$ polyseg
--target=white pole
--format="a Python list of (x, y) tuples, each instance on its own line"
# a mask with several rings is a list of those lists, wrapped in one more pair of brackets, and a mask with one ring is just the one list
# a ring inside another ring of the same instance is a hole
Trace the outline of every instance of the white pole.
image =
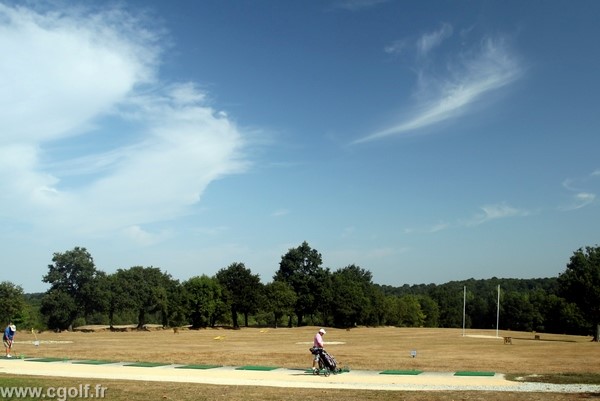
[(463, 338), (465, 335), (465, 325), (466, 307), (466, 286), (464, 286), (463, 297)]
[(500, 285), (498, 285), (498, 289), (497, 304), (497, 316), (496, 333), (496, 337), (498, 337), (499, 322), (499, 318), (500, 300)]

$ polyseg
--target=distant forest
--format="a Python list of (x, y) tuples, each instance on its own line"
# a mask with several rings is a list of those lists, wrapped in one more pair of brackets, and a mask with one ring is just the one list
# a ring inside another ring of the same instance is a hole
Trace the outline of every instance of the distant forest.
[(400, 287), (373, 284), (371, 272), (356, 265), (350, 265), (333, 271), (323, 267), (321, 254), (304, 242), (282, 256), (278, 269), (269, 283), (265, 284), (242, 263), (237, 262), (221, 269), (214, 276), (200, 275), (181, 282), (159, 268), (136, 266), (109, 274), (97, 269), (91, 256), (85, 248), (77, 247), (63, 253), (55, 253), (43, 281), (51, 286), (46, 293), (24, 294), (22, 288), (7, 281), (0, 283), (0, 298), (2, 319), (24, 327), (42, 330), (69, 330), (78, 326), (94, 324), (111, 325), (136, 324), (139, 329), (150, 323), (171, 327), (187, 326), (194, 329), (218, 326), (268, 326), (272, 327), (314, 325), (345, 328), (359, 326), (432, 327), (494, 329), (508, 330), (590, 335), (597, 341), (600, 318), (600, 247), (587, 247), (575, 250), (564, 270), (558, 277), (526, 279), (493, 278), (477, 280), (473, 279), (437, 284), (404, 285)]

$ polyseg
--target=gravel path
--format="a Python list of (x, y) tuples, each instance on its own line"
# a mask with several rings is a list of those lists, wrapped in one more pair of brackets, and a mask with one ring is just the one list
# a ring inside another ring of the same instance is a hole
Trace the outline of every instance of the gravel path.
[(376, 371), (352, 371), (327, 377), (312, 375), (301, 369), (245, 370), (239, 367), (222, 367), (207, 369), (196, 369), (186, 368), (182, 365), (171, 365), (151, 367), (126, 366), (128, 363), (92, 364), (82, 364), (75, 361), (40, 362), (25, 359), (0, 359), (0, 371), (8, 374), (64, 377), (101, 380), (105, 379), (180, 382), (225, 385), (240, 385), (284, 387), (401, 391), (479, 391), (524, 392), (581, 393), (600, 393), (600, 385), (562, 385), (538, 383), (521, 383), (506, 380), (502, 374), (495, 374), (491, 376), (457, 376), (450, 372), (426, 372), (416, 375), (396, 375), (382, 374)]

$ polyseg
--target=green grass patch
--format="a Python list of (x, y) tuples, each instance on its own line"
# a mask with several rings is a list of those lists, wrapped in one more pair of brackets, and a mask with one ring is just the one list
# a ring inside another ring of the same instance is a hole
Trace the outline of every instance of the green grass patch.
[(222, 366), (220, 365), (199, 365), (193, 364), (191, 365), (178, 366), (175, 368), (180, 369), (209, 369), (218, 368)]
[(52, 362), (67, 361), (67, 359), (65, 358), (56, 358), (49, 357), (45, 358), (33, 358), (27, 359), (27, 361), (36, 362)]
[(96, 365), (109, 364), (114, 363), (116, 363), (112, 361), (98, 360), (84, 360), (82, 361), (76, 361), (72, 363), (75, 364), (79, 364)]
[(476, 371), (457, 371), (459, 372), (455, 372), (454, 376), (480, 376), (478, 377), (487, 376), (494, 376), (496, 372)]
[(422, 373), (422, 371), (418, 370), (385, 370), (380, 372), (380, 374), (389, 375), (418, 375)]
[(273, 370), (278, 369), (278, 367), (262, 366), (248, 365), (250, 366), (244, 366), (236, 368), (236, 370), (244, 370), (263, 371), (269, 371)]
[(124, 365), (124, 366), (135, 367), (154, 367), (165, 366), (170, 365), (170, 363), (150, 362), (137, 362), (133, 363), (129, 363)]

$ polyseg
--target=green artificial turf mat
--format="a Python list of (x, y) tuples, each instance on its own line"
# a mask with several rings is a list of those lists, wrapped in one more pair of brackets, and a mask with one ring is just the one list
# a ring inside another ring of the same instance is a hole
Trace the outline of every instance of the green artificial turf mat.
[(93, 360), (85, 360), (83, 361), (76, 361), (72, 363), (75, 364), (79, 364), (98, 365), (107, 364), (116, 363), (111, 361)]
[(137, 363), (132, 363), (126, 364), (123, 366), (136, 367), (154, 367), (170, 365), (170, 363), (166, 363), (148, 362), (135, 362)]
[(39, 358), (27, 359), (28, 361), (39, 362), (52, 362), (65, 361), (68, 359), (62, 358), (53, 358), (50, 357), (46, 358)]
[(191, 364), (193, 365), (178, 366), (175, 368), (180, 369), (210, 369), (222, 367), (219, 365), (195, 365)]
[(268, 371), (272, 370), (277, 369), (277, 367), (259, 366), (244, 366), (236, 368), (236, 370), (245, 370), (264, 371)]
[(384, 370), (386, 371), (381, 371), (380, 374), (393, 375), (418, 375), (422, 373), (422, 371), (418, 370)]
[(455, 372), (454, 376), (494, 376), (496, 372), (492, 372), (472, 371), (457, 371), (459, 372)]

